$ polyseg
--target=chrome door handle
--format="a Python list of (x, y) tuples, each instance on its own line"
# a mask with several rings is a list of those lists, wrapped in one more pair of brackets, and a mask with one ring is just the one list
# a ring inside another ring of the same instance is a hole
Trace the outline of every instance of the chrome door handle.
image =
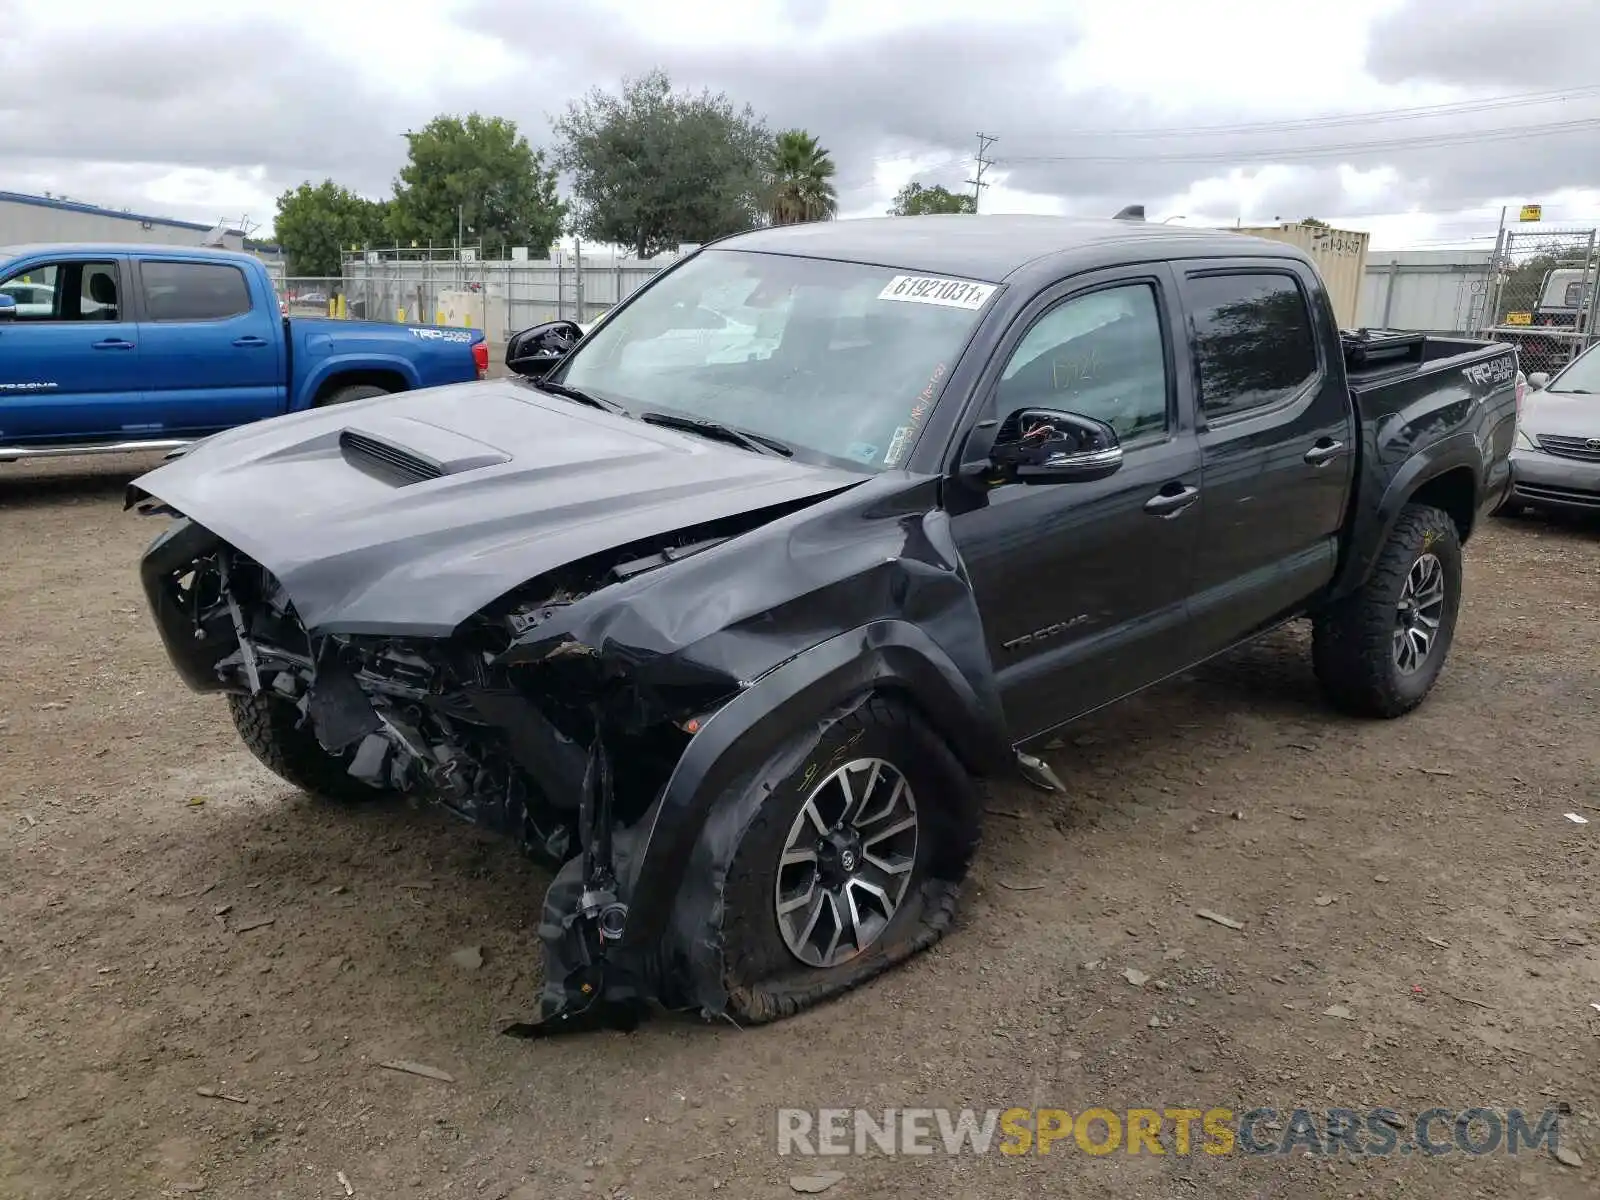
[(1159, 492), (1144, 503), (1144, 510), (1154, 515), (1165, 517), (1174, 516), (1186, 509), (1198, 499), (1200, 493), (1198, 488), (1191, 486), (1185, 486), (1175, 492)]
[(1337, 441), (1321, 440), (1304, 454), (1304, 461), (1314, 466), (1322, 466), (1344, 453), (1345, 448), (1343, 443)]

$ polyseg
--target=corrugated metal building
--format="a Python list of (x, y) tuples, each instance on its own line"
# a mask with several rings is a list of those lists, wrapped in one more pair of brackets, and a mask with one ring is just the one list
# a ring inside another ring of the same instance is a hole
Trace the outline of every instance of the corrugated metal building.
[(1483, 310), (1490, 287), (1494, 250), (1457, 249), (1385, 251), (1369, 255), (1361, 290), (1360, 323), (1364, 327), (1471, 334), (1483, 324)]
[(64, 199), (0, 191), (0, 245), (52, 242), (101, 242), (203, 245), (210, 244), (233, 250), (245, 249), (245, 234), (238, 230), (105, 208)]

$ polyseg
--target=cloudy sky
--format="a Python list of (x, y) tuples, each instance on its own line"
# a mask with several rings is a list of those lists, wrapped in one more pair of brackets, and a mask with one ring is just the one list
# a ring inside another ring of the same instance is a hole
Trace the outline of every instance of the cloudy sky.
[(442, 111), (480, 111), (515, 118), (537, 146), (568, 98), (662, 65), (680, 86), (721, 90), (763, 112), (774, 127), (801, 126), (817, 134), (838, 160), (842, 215), (878, 214), (908, 178), (959, 186), (971, 175), (978, 131), (996, 135), (983, 210), (1106, 214), (1141, 201), (1152, 217), (1227, 224), (1314, 216), (1374, 232), (1376, 246), (1492, 242), (1501, 204), (1543, 201), (1547, 220), (1600, 220), (1600, 2), (1523, 6), (1499, 0), (1294, 0), (1272, 5), (1203, 0), (714, 0), (234, 0), (226, 7), (186, 0), (136, 6), (121, 0), (0, 0), (0, 187), (207, 221), (245, 216), (270, 228), (275, 195), (304, 179), (331, 176), (371, 196), (386, 194), (406, 148), (401, 132)]

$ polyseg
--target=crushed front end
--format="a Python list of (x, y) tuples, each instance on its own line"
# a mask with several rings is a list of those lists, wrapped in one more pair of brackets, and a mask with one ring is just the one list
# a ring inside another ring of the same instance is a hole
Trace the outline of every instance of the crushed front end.
[(548, 955), (541, 1019), (507, 1031), (530, 1036), (553, 1028), (632, 1027), (650, 999), (674, 1006), (683, 998), (652, 956), (624, 952), (619, 945), (628, 917), (626, 874), (649, 825), (647, 818), (703, 714), (738, 690), (738, 680), (701, 668), (644, 686), (623, 656), (602, 655), (572, 639), (557, 639), (533, 654), (524, 648), (540, 629), (586, 595), (694, 554), (724, 538), (703, 531), (618, 549), (545, 576), (494, 603), (444, 638), (309, 632), (284, 588), (265, 567), (199, 525), (181, 517), (150, 546), (141, 564), (143, 586), (169, 656), (191, 689), (226, 693), (241, 735), (259, 759), (298, 787), (338, 795), (408, 793), (434, 800), (460, 816), (505, 834), (556, 870), (539, 930)]

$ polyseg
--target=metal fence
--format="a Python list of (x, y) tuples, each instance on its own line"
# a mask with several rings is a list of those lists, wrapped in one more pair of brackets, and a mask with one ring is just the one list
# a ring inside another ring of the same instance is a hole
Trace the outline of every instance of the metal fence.
[(469, 258), (349, 256), (340, 277), (286, 277), (275, 281), (287, 314), (483, 328), (492, 342), (502, 342), (515, 332), (552, 319), (592, 322), (675, 260), (673, 255), (650, 261), (586, 261), (579, 256), (562, 254), (547, 260), (481, 260)]
[[(592, 322), (676, 260), (674, 254), (647, 261), (617, 260), (557, 250), (549, 259), (483, 259), (474, 248), (448, 247), (350, 253), (339, 277), (287, 277), (274, 280), (288, 314), (480, 328), (495, 344), (530, 326), (556, 318)], [(1368, 265), (1358, 323), (1465, 333), (1517, 345), (1525, 372), (1555, 372), (1600, 337), (1600, 237), (1595, 229), (1543, 229), (1503, 229), (1490, 261), (1442, 261), (1384, 263), (1380, 254)]]
[(1600, 263), (1596, 256), (1597, 231), (1591, 228), (1578, 230), (1506, 230), (1499, 237), (1481, 335), (1517, 346), (1522, 369), (1528, 373), (1557, 371), (1594, 342), (1597, 328), (1596, 315), (1600, 300)]

